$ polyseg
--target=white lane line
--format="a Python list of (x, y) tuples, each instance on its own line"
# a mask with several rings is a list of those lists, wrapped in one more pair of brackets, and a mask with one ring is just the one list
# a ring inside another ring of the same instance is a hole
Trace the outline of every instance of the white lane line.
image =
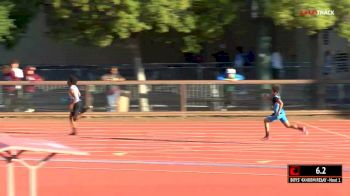
[[(256, 158), (252, 158), (250, 157), (255, 157), (255, 155), (239, 155), (239, 157), (238, 158), (234, 157), (218, 157), (214, 155), (212, 155), (212, 157), (206, 155), (202, 156), (185, 156), (184, 158), (183, 154), (177, 154), (179, 155), (173, 154), (173, 156), (170, 156), (166, 153), (152, 153), (149, 155), (142, 155), (141, 153), (137, 152), (128, 152), (127, 157), (130, 158), (153, 158), (151, 159), (157, 158), (180, 159), (178, 158), (197, 160), (248, 160), (253, 161), (251, 160), (263, 159), (267, 157), (265, 156), (259, 155), (262, 157)], [(292, 158), (296, 161), (302, 161), (306, 159), (304, 158), (310, 158), (311, 153), (309, 154), (304, 155), (306, 156), (296, 156), (291, 155), (287, 156), (271, 155), (267, 156), (271, 159), (271, 158), (275, 161), (282, 161), (289, 160)], [(327, 155), (322, 156), (318, 159), (320, 160), (325, 159), (330, 160), (334, 160), (338, 161), (341, 157), (334, 157), (337, 155), (332, 155), (327, 154)], [(96, 158), (100, 158), (105, 157), (110, 158), (114, 158), (114, 156), (110, 154), (94, 154), (93, 157)], [(338, 156), (341, 156), (342, 162), (347, 161), (345, 162), (350, 162), (350, 157), (345, 157), (341, 155)], [(114, 153), (115, 156), (119, 155), (121, 154), (116, 154)], [(61, 157), (65, 157), (66, 156), (59, 156)], [(68, 156), (67, 157), (72, 157), (70, 156), (66, 155)], [(35, 153), (30, 154), (31, 155)]]
[(345, 135), (334, 131), (331, 131), (327, 129), (322, 128), (306, 123), (302, 122), (302, 124), (304, 124), (308, 126), (323, 132), (329, 133), (335, 135), (336, 135), (347, 138), (348, 139), (350, 139), (350, 136), (349, 135)]
[[(47, 166), (43, 169), (66, 169), (81, 170), (85, 170), (92, 171), (90, 170), (107, 171), (117, 171), (126, 172), (130, 171), (141, 172), (152, 172), (171, 173), (182, 173), (201, 174), (213, 174), (232, 175), (243, 175), (262, 176), (281, 176), (285, 177), (287, 175), (285, 174), (260, 173), (248, 172), (219, 172), (201, 171), (181, 170), (178, 171), (174, 170), (162, 170), (142, 169), (135, 169), (131, 168), (121, 169), (110, 168), (102, 167), (104, 168), (88, 167), (61, 167)], [(23, 166), (14, 166), (20, 168), (25, 167)], [(345, 178), (350, 178), (350, 177), (342, 177)], [(6, 167), (4, 166), (0, 166), (1, 167)]]
[(118, 156), (123, 156), (129, 154), (126, 152), (114, 152), (113, 155)]
[[(228, 168), (242, 168), (265, 169), (286, 169), (288, 164), (266, 164), (262, 165), (262, 164), (251, 163), (229, 162), (218, 162), (196, 161), (172, 161), (166, 160), (168, 161), (158, 160), (116, 160), (102, 159), (104, 160), (98, 159), (81, 159), (63, 158), (57, 159), (51, 159), (51, 162), (60, 163), (68, 163), (93, 164), (91, 163), (98, 164), (109, 164), (124, 165), (122, 164), (131, 165), (149, 165), (172, 166), (188, 166), (205, 167)], [(35, 158), (26, 158), (23, 160), (32, 161), (36, 161), (41, 159)], [(350, 172), (350, 168), (346, 167), (342, 169), (345, 172)]]

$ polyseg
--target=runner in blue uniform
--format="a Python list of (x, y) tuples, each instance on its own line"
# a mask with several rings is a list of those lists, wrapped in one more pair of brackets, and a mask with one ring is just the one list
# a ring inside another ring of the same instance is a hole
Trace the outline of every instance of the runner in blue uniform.
[(291, 128), (296, 129), (300, 131), (305, 134), (308, 134), (306, 127), (297, 125), (298, 124), (290, 124), (286, 116), (285, 110), (283, 109), (283, 105), (284, 105), (279, 94), (279, 86), (274, 85), (272, 88), (272, 96), (273, 114), (269, 116), (264, 119), (265, 131), (265, 137), (261, 139), (264, 140), (268, 140), (269, 138), (269, 123), (279, 120), (284, 124), (286, 128)]

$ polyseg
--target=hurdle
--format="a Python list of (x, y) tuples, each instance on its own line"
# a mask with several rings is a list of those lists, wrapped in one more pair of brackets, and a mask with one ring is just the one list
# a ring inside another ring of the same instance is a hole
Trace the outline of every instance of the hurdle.
[[(14, 162), (18, 162), (24, 166), (29, 170), (29, 186), (30, 196), (37, 196), (37, 170), (40, 168), (57, 154), (76, 155), (89, 155), (89, 153), (77, 150), (73, 148), (51, 141), (35, 139), (30, 139), (13, 137), (6, 135), (0, 135), (0, 154), (5, 160), (7, 164), (7, 196), (15, 196), (15, 183), (14, 166)], [(47, 154), (43, 159), (39, 160), (36, 165), (31, 165), (19, 156), (26, 152), (38, 152)]]

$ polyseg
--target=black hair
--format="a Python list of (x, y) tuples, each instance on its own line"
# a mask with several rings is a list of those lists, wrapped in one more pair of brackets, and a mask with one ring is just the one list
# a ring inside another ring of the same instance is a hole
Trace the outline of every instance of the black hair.
[(273, 91), (279, 93), (280, 89), (281, 88), (277, 85), (273, 85), (272, 88)]
[(11, 62), (11, 64), (19, 64), (19, 60), (17, 59), (13, 59)]
[(236, 50), (241, 53), (243, 53), (243, 47), (242, 46), (238, 46), (237, 48), (236, 46)]
[(67, 81), (68, 83), (72, 85), (76, 85), (78, 81), (77, 77), (76, 77), (72, 75), (70, 75)]

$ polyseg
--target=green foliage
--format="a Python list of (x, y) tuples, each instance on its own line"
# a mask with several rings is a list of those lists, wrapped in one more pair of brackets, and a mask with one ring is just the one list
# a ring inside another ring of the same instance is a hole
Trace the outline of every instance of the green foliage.
[(310, 15), (301, 15), (302, 10), (332, 10), (332, 2), (328, 0), (300, 0), (296, 1), (288, 0), (268, 0), (265, 5), (266, 7), (265, 14), (273, 19), (277, 25), (285, 26), (291, 28), (306, 28), (311, 33), (319, 30), (326, 29), (333, 25), (336, 22), (337, 18), (336, 16), (326, 15), (316, 15), (318, 16)]
[(140, 16), (140, 3), (136, 0), (122, 0), (118, 1), (114, 0), (90, 0), (92, 1), (84, 0), (53, 0), (52, 6), (48, 13), (50, 27), (52, 35), (53, 35), (60, 39), (67, 39), (73, 41), (84, 43), (88, 42), (98, 46), (104, 47), (110, 45), (114, 41), (115, 37), (125, 38), (130, 37), (131, 34), (141, 31), (148, 27), (143, 23), (138, 21), (138, 17)]
[(0, 2), (0, 42), (3, 42), (7, 47), (11, 48), (17, 43), (20, 38), (22, 33), (24, 33), (29, 23), (33, 17), (38, 11), (41, 0), (6, 0)]
[[(167, 39), (166, 34), (174, 35), (174, 31), (183, 38), (183, 51), (188, 52), (200, 52), (202, 43), (209, 42), (220, 38), (224, 34), (225, 30), (244, 9), (240, 9), (247, 5), (246, 1), (224, 0), (120, 0), (53, 0), (52, 9), (49, 15), (49, 19), (51, 28), (51, 33), (56, 37), (60, 39), (65, 39), (86, 44), (88, 43), (102, 47), (108, 46), (119, 39), (125, 39), (144, 32), (150, 32), (158, 33), (158, 36)], [(328, 0), (267, 0), (263, 1), (258, 1), (260, 6), (260, 10), (264, 10), (264, 16), (273, 19), (274, 23), (288, 28), (305, 28), (311, 34), (324, 29), (335, 26), (340, 34), (349, 39), (350, 29), (349, 17), (350, 7), (350, 0), (340, 0), (336, 1)], [(335, 10), (335, 15), (314, 16), (310, 15), (300, 16), (301, 10)]]
[[(350, 41), (350, 0), (303, 0), (294, 1), (290, 0), (266, 0), (264, 5), (265, 11), (266, 16), (271, 17), (277, 25), (281, 25), (290, 28), (306, 28), (310, 33), (314, 33), (320, 30), (326, 29), (334, 26), (337, 30), (340, 35), (346, 38)], [(334, 15), (319, 15), (315, 16), (311, 15), (301, 15), (302, 10), (334, 10)]]
[(348, 22), (344, 22), (340, 24), (339, 25), (337, 29), (340, 35), (347, 39), (349, 43), (350, 41), (350, 19), (348, 19)]
[(7, 1), (4, 1), (0, 2), (0, 42), (3, 42), (10, 37), (11, 37), (11, 32), (9, 31), (15, 27), (14, 24), (14, 20), (10, 18), (10, 11), (14, 6), (11, 2)]
[[(119, 39), (124, 39), (132, 37), (144, 32), (153, 32), (164, 39), (168, 39), (166, 35), (181, 35), (183, 42), (183, 50), (187, 52), (200, 52), (202, 43), (216, 40), (224, 34), (225, 30), (243, 10), (246, 1), (227, 0), (105, 0), (52, 0), (48, 7), (48, 22), (50, 26), (50, 33), (57, 38), (70, 40), (76, 42), (104, 47), (108, 46)], [(284, 26), (288, 28), (306, 28), (311, 33), (334, 26), (340, 35), (350, 40), (350, 0), (267, 0), (261, 1), (257, 0), (264, 11), (264, 16), (272, 18), (275, 24)], [(0, 42), (4, 42), (9, 47), (14, 46), (26, 29), (28, 24), (38, 11), (42, 0), (0, 0)], [(326, 10), (335, 10), (335, 16), (300, 16), (301, 10), (313, 10), (311, 9)]]
[(109, 0), (53, 0), (49, 17), (49, 22), (51, 29), (51, 34), (60, 39), (66, 39), (77, 42), (84, 43), (88, 43), (102, 47), (109, 46), (116, 40), (129, 38), (140, 33), (150, 31), (164, 35), (172, 32), (176, 32), (184, 38), (184, 51), (198, 52), (201, 48), (200, 43), (204, 41), (212, 40), (222, 35), (225, 27), (233, 21), (235, 15), (236, 5), (233, 0), (221, 0), (217, 1), (207, 0)]
[(49, 15), (49, 22), (51, 29), (51, 33), (56, 37), (60, 39), (68, 39), (72, 41), (83, 43), (90, 43), (102, 47), (108, 46), (118, 39), (125, 39), (144, 31), (153, 30), (160, 33), (168, 32), (172, 29), (185, 32), (193, 28), (193, 23), (191, 18), (186, 13), (190, 4), (188, 0), (148, 0), (146, 1), (132, 0), (53, 0), (52, 9)]
[(183, 48), (185, 52), (199, 52), (201, 48), (200, 44), (205, 42), (209, 42), (221, 37), (224, 33), (227, 26), (228, 26), (232, 23), (239, 13), (239, 8), (243, 7), (243, 1), (225, 0), (220, 0), (216, 1), (210, 0), (194, 0), (192, 8), (193, 15), (195, 19), (195, 26), (194, 30), (190, 33), (184, 36), (184, 48)]
[(334, 4), (335, 13), (338, 17), (338, 19), (336, 27), (339, 34), (345, 38), (350, 42), (350, 0), (338, 0), (337, 3)]
[(15, 27), (10, 30), (11, 36), (8, 37), (6, 41), (6, 46), (10, 48), (14, 47), (20, 39), (22, 34), (27, 30), (28, 25), (36, 14), (38, 13), (42, 0), (11, 0), (11, 1), (14, 5), (10, 13), (10, 18), (15, 22), (13, 23)]

